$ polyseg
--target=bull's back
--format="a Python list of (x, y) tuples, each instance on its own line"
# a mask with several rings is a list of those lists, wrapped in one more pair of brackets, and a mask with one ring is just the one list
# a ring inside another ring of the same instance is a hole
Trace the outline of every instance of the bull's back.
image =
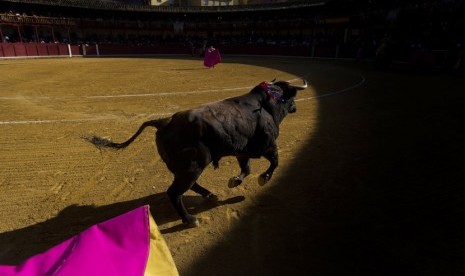
[(264, 131), (264, 126), (269, 125), (272, 120), (268, 113), (260, 110), (252, 104), (244, 103), (233, 98), (214, 103), (209, 104), (193, 109), (176, 113), (172, 116), (167, 125), (157, 131), (157, 146), (160, 154), (165, 161), (181, 155), (185, 152), (195, 148), (204, 147), (208, 148), (212, 156), (219, 156), (236, 155), (247, 152), (257, 155), (266, 145), (267, 135)]
[(195, 141), (199, 139), (199, 132), (195, 123), (188, 119), (190, 118), (189, 111), (182, 111), (174, 114), (166, 124), (162, 127), (160, 127), (156, 133), (156, 142), (159, 153), (165, 162), (177, 154), (177, 152), (181, 151), (184, 149), (192, 147), (195, 145)]

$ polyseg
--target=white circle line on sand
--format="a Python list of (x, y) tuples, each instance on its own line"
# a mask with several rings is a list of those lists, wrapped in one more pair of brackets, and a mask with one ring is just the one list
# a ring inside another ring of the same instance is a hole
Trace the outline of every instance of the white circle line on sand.
[[(215, 92), (224, 91), (229, 91), (240, 90), (251, 89), (252, 86), (248, 87), (239, 87), (233, 88), (213, 89), (208, 90), (190, 91), (172, 92), (150, 93), (130, 94), (110, 95), (104, 95), (84, 96), (80, 96), (80, 98), (93, 99), (98, 99), (119, 98), (142, 97), (168, 96), (175, 95), (182, 95), (199, 94)], [(0, 100), (14, 100), (21, 99), (24, 97), (10, 96), (0, 97)], [(51, 97), (34, 97), (34, 99), (51, 99)], [(59, 96), (54, 98), (60, 98)]]
[[(71, 119), (42, 120), (29, 120), (7, 121), (0, 121), (0, 125), (32, 124), (38, 124), (61, 123), (70, 123), (77, 122), (77, 123), (93, 121), (109, 120), (114, 119), (114, 117), (108, 118), (93, 118)], [(135, 97), (152, 96), (164, 94), (165, 95), (193, 94), (196, 93), (206, 93), (216, 91), (236, 90), (247, 89), (251, 87), (240, 87), (238, 88), (234, 88), (218, 89), (198, 91), (186, 92), (182, 92), (150, 94), (125, 95), (105, 96), (90, 96), (85, 98), (105, 98), (128, 97)], [(362, 79), (358, 83), (349, 87), (339, 90), (312, 97), (302, 98), (294, 101), (301, 101), (314, 99), (331, 96), (345, 92), (346, 92), (361, 86), (366, 80), (364, 76), (360, 75), (358, 76)], [(167, 116), (172, 114), (170, 113), (162, 113), (158, 114), (148, 114), (151, 116)], [(288, 82), (292, 82), (299, 79), (297, 77), (296, 79), (288, 80)]]
[(332, 96), (349, 91), (361, 86), (362, 85), (365, 83), (366, 79), (364, 76), (359, 74), (360, 80), (358, 83), (349, 87), (347, 87), (343, 89), (331, 92), (326, 93), (321, 95), (310, 97), (297, 99), (294, 101), (301, 101), (314, 99), (321, 98), (325, 97)]
[(5, 125), (24, 124), (45, 124), (54, 123), (73, 122), (83, 122), (97, 120), (106, 120), (101, 118), (96, 118), (94, 119), (90, 118), (88, 119), (69, 119), (49, 120), (32, 120), (12, 121), (0, 121), (0, 125)]
[[(114, 120), (117, 118), (113, 116), (111, 117), (105, 117), (91, 118), (71, 119), (67, 119), (45, 120), (32, 120), (10, 121), (0, 121), (0, 125), (6, 125), (27, 124), (40, 124), (61, 123), (74, 123), (72, 122), (78, 123), (94, 121)], [(157, 117), (166, 116), (172, 115), (172, 113), (154, 113), (150, 114), (145, 114), (145, 115), (153, 117)], [(119, 116), (118, 119), (120, 119)]]
[(226, 88), (222, 89), (202, 90), (198, 91), (180, 92), (173, 92), (169, 93), (165, 92), (159, 93), (154, 93), (132, 94), (110, 95), (105, 95), (87, 96), (84, 98), (93, 99), (97, 99), (118, 98), (140, 97), (168, 96), (173, 95), (183, 95), (198, 94), (215, 92), (222, 91), (229, 91), (238, 90), (249, 89), (252, 87), (240, 87), (236, 88)]
[[(131, 94), (109, 95), (82, 96), (82, 98), (93, 99), (98, 99), (119, 98), (142, 97), (168, 96), (173, 95), (182, 95), (199, 94), (216, 92), (223, 91), (228, 91), (241, 90), (250, 89), (254, 86), (249, 86), (247, 87), (240, 87), (230, 88), (214, 89), (194, 91), (167, 92), (155, 93), (149, 93)], [(0, 97), (0, 100), (16, 100), (22, 98), (15, 96), (5, 97)], [(36, 99), (52, 99), (49, 97), (33, 97)], [(288, 82), (292, 82), (298, 80), (298, 78), (294, 79), (288, 80)]]

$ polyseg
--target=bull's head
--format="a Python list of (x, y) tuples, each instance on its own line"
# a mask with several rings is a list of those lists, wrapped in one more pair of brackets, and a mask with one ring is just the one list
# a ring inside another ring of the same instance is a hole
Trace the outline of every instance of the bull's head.
[(261, 107), (267, 111), (273, 116), (273, 120), (278, 124), (281, 122), (288, 113), (295, 113), (297, 109), (294, 99), (296, 95), (298, 90), (302, 90), (307, 88), (307, 83), (304, 79), (304, 84), (301, 86), (296, 85), (292, 85), (288, 82), (284, 81), (273, 81), (269, 82), (262, 82), (251, 91), (253, 93), (259, 93), (266, 98), (262, 98)]
[(288, 82), (284, 81), (280, 81), (276, 82), (274, 81), (269, 82), (267, 92), (270, 97), (280, 104), (284, 105), (283, 111), (287, 113), (295, 113), (297, 109), (294, 100), (298, 90), (304, 90), (307, 86), (307, 82), (303, 79), (304, 84), (300, 86), (298, 85), (292, 85)]

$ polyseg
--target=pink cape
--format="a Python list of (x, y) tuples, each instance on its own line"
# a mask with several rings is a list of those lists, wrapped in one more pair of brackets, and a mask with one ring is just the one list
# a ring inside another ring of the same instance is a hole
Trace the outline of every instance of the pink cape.
[(207, 49), (205, 50), (204, 59), (204, 65), (207, 67), (213, 67), (217, 64), (221, 62), (221, 56), (218, 49), (210, 50), (211, 49)]
[(135, 275), (139, 276), (146, 275), (179, 275), (175, 266), (170, 252), (149, 211), (149, 206), (142, 206), (125, 214), (95, 225), (75, 236), (59, 244), (44, 252), (31, 257), (18, 266), (8, 265), (0, 265), (0, 275), (4, 276), (61, 275), (65, 276), (80, 275), (117, 275), (126, 276)]

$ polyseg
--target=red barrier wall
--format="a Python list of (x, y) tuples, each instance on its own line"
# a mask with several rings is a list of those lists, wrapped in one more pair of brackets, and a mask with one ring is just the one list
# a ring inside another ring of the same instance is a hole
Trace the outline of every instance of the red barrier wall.
[[(190, 49), (188, 46), (174, 45), (152, 46), (122, 45), (103, 44), (99, 44), (98, 49), (99, 55), (145, 55), (168, 54), (190, 54)], [(97, 45), (90, 45), (86, 47), (86, 55), (97, 55)]]
[(15, 42), (14, 46), (15, 50), (14, 48), (15, 54), (17, 56), (27, 56), (27, 53), (25, 45), (21, 43), (17, 43), (17, 45)]
[(82, 55), (81, 49), (79, 45), (71, 45), (71, 52), (73, 56)]
[[(49, 56), (69, 56), (69, 49), (67, 44), (55, 44), (33, 43), (0, 43), (0, 57), (26, 57)], [(70, 45), (72, 56), (78, 55), (82, 55), (81, 50), (79, 45)]]
[(219, 45), (218, 48), (222, 54), (232, 54), (255, 55), (270, 55), (293, 56), (311, 56), (311, 48), (302, 46), (288, 46), (266, 45), (258, 45), (236, 46), (223, 46)]
[(47, 56), (49, 55), (48, 52), (47, 48), (45, 44), (37, 44), (38, 51), (38, 55), (41, 56)]
[(59, 52), (57, 46), (54, 44), (46, 44), (47, 50), (50, 56), (51, 55), (59, 55)]
[(2, 42), (1, 47), (3, 51), (3, 56), (6, 57), (16, 56), (15, 51), (15, 49), (14, 44), (12, 44), (6, 43), (8, 44), (3, 43)]
[(36, 56), (40, 55), (38, 53), (37, 45), (35, 44), (24, 44), (26, 49), (27, 56)]
[[(139, 46), (135, 45), (124, 45), (103, 44), (99, 45), (85, 45), (83, 50), (80, 45), (70, 45), (72, 55), (97, 56), (151, 55), (164, 54), (175, 54), (188, 55), (192, 54), (192, 50), (189, 46), (175, 45), (148, 46), (144, 45)], [(225, 46), (219, 45), (218, 48), (222, 54), (257, 55), (305, 56), (308, 57), (317, 57), (338, 58), (336, 47), (318, 46), (313, 47), (307, 46), (289, 46), (267, 45), (253, 45), (231, 46)], [(0, 57), (26, 57), (49, 56), (69, 56), (69, 49), (67, 44), (22, 43), (0, 43)]]
[[(94, 56), (99, 55), (103, 56), (114, 55), (145, 55), (168, 54), (185, 54), (190, 55), (192, 50), (189, 46), (175, 45), (153, 46), (120, 45), (105, 44), (99, 45), (87, 45), (85, 48), (85, 56)], [(235, 46), (220, 46), (218, 48), (222, 54), (258, 55), (272, 55), (295, 56), (311, 56), (311, 47), (306, 47), (302, 46), (298, 47), (267, 45), (257, 45)], [(333, 55), (331, 56), (323, 56), (326, 57), (334, 57), (335, 51), (334, 49), (327, 51)]]
[(314, 56), (319, 57), (332, 58), (336, 57), (336, 47), (319, 46), (315, 46), (314, 51)]

